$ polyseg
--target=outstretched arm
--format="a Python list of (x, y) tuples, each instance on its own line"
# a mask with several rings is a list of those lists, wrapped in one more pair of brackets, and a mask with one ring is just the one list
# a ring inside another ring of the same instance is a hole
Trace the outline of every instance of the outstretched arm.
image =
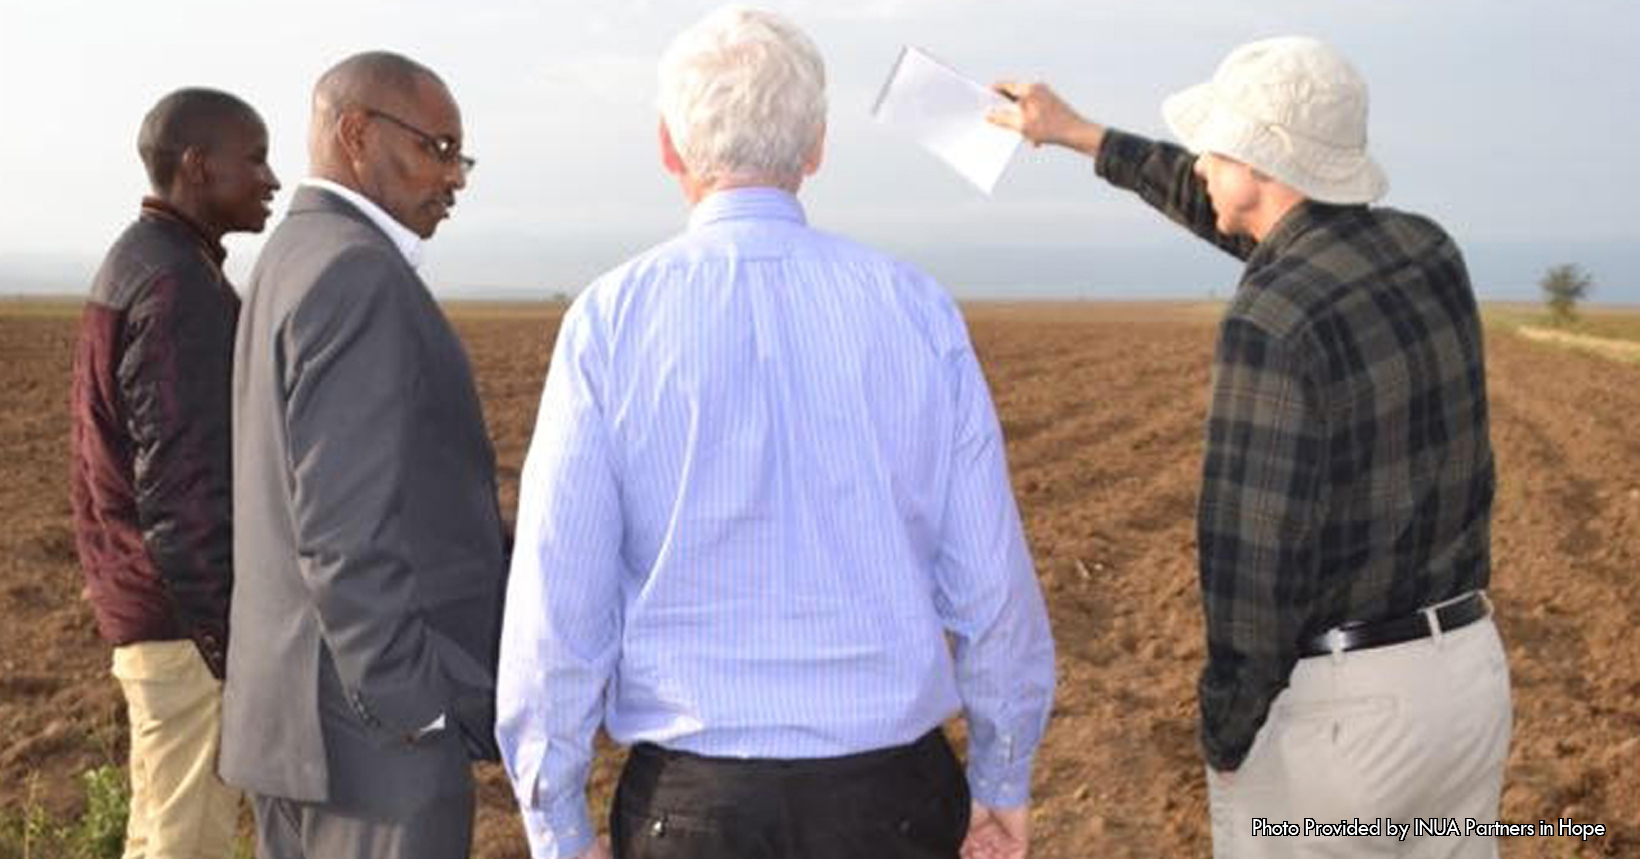
[(1060, 98), (1047, 84), (1000, 81), (992, 87), (1013, 102), (1011, 106), (997, 107), (987, 117), (994, 124), (1017, 131), (1035, 146), (1050, 144), (1066, 147), (1091, 157), (1096, 157), (1102, 144), (1105, 132), (1104, 125), (1085, 119)]
[(1046, 84), (1001, 81), (993, 88), (1015, 103), (994, 109), (987, 118), (994, 124), (1015, 130), (1034, 145), (1057, 144), (1093, 158), (1098, 174), (1117, 187), (1132, 191), (1162, 214), (1204, 240), (1241, 259), (1247, 259), (1256, 243), (1250, 237), (1225, 235), (1217, 230), (1215, 213), (1204, 182), (1194, 173), (1195, 155), (1176, 145), (1126, 133), (1083, 118)]

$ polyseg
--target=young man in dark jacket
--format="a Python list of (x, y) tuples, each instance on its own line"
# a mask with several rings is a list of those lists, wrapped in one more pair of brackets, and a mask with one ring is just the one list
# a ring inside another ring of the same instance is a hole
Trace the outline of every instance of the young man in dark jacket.
[(163, 97), (144, 118), (137, 144), (154, 192), (109, 251), (96, 277), (82, 317), (73, 375), (71, 493), (78, 551), (100, 633), (114, 647), (113, 668), (129, 705), (132, 798), (125, 856), (229, 857), (238, 813), (238, 793), (216, 777), (229, 596), (232, 583), (230, 412), (231, 359), (239, 299), (222, 271), (224, 233), (262, 231), (278, 181), (267, 164), (267, 131), (256, 111), (233, 95), (208, 89), (183, 89)]

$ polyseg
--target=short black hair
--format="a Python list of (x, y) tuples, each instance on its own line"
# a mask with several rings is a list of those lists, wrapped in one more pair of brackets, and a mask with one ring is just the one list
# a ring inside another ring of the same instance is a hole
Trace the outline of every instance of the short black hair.
[(222, 129), (232, 122), (249, 120), (261, 126), (261, 118), (247, 102), (229, 93), (207, 88), (191, 87), (175, 90), (162, 98), (146, 113), (138, 135), (137, 147), (152, 186), (157, 192), (168, 188), (174, 179), (183, 153), (190, 147), (210, 148), (218, 143)]
[(333, 66), (322, 75), (315, 87), (315, 95), (324, 99), (335, 111), (382, 106), (378, 102), (385, 98), (412, 99), (424, 81), (444, 86), (442, 79), (429, 68), (403, 55), (387, 51), (369, 51), (352, 55)]

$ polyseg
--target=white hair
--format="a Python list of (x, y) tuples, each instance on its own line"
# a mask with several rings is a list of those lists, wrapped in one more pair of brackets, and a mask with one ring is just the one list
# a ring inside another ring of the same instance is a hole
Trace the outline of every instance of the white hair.
[(802, 176), (807, 159), (823, 135), (826, 109), (824, 64), (814, 43), (791, 23), (769, 12), (729, 5), (716, 10), (675, 37), (660, 60), (658, 106), (675, 147), (689, 171), (703, 180), (743, 179), (784, 180)]

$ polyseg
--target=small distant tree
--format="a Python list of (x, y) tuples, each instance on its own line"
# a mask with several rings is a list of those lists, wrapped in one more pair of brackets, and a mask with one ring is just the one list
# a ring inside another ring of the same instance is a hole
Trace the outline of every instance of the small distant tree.
[(1593, 286), (1593, 278), (1577, 264), (1561, 264), (1550, 267), (1539, 283), (1554, 322), (1561, 325), (1575, 319), (1576, 304), (1587, 296)]

